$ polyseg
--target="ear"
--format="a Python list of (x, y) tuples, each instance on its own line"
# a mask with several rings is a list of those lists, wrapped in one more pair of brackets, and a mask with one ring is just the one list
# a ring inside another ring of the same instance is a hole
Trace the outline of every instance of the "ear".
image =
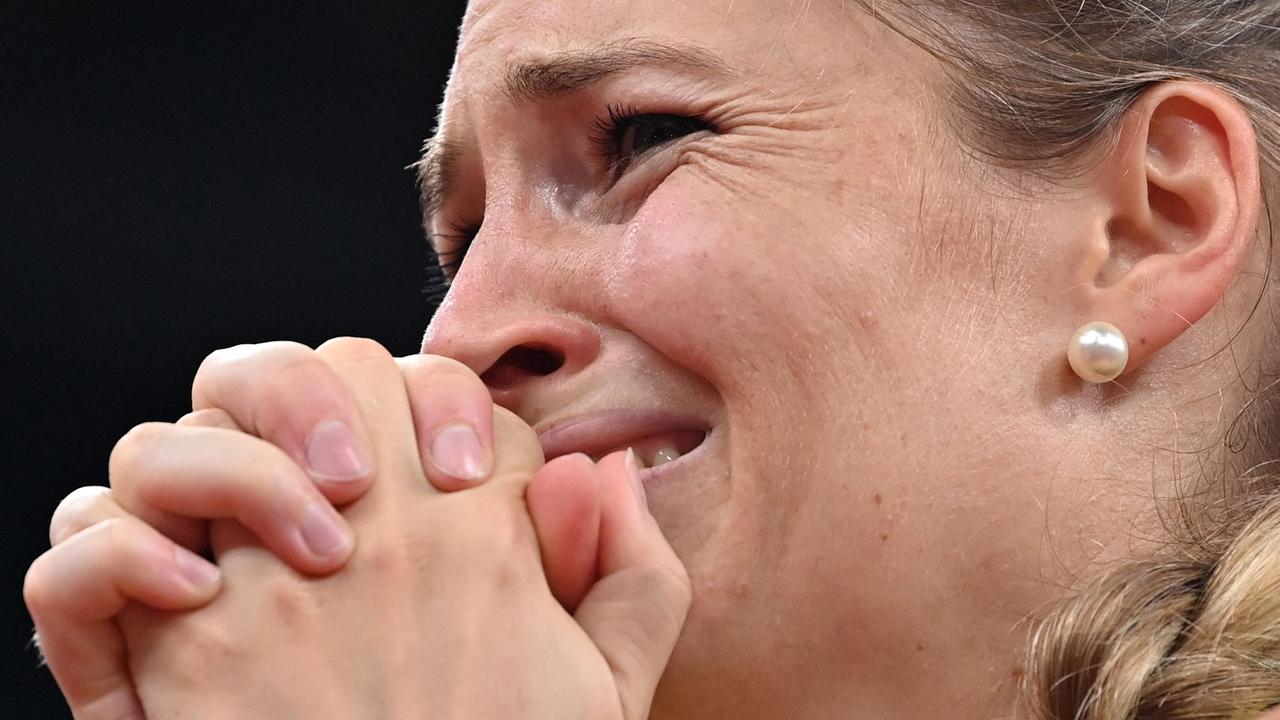
[(1118, 326), (1129, 340), (1130, 354), (1126, 372), (1147, 363), (1155, 352), (1177, 339), (1221, 300), (1249, 252), (1256, 235), (1261, 202), (1258, 149), (1251, 122), (1241, 104), (1222, 90), (1204, 83), (1177, 81), (1155, 85), (1133, 104), (1121, 121), (1116, 145), (1098, 167), (1091, 215), (1098, 219), (1077, 258), (1075, 287), (1080, 288), (1078, 325), (1099, 319)]

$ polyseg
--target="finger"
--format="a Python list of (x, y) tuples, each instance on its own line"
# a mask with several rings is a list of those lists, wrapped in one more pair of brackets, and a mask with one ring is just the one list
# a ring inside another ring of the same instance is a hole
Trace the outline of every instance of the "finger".
[(80, 531), (111, 518), (126, 515), (110, 495), (110, 488), (102, 486), (86, 486), (74, 490), (63, 499), (55, 510), (51, 519), (49, 531), (51, 546), (56, 546)]
[(42, 652), (77, 720), (141, 720), (144, 716), (132, 689), (122, 636), (112, 619), (132, 600), (161, 610), (187, 610), (202, 606), (216, 594), (221, 582), (218, 568), (170, 541), (138, 519), (113, 518), (80, 532), (38, 558), (27, 572), (23, 594), (35, 624)]
[(440, 356), (422, 354), (396, 359), (402, 373), (412, 412), (422, 466), (432, 484), (439, 490), (448, 492), (468, 488), (489, 478), (493, 463), (492, 397), (483, 381), (463, 363)]
[(433, 491), (425, 479), (414, 433), (412, 416), (401, 371), (395, 360), (384, 347), (372, 340), (344, 337), (327, 341), (316, 350), (317, 357), (326, 363), (349, 390), (370, 439), (370, 449), (379, 473), (396, 478), (395, 487), (375, 488), (382, 499), (372, 504), (380, 506), (391, 498), (404, 497), (400, 492), (408, 487), (420, 492)]
[(348, 558), (354, 542), (348, 525), (295, 462), (272, 444), (240, 432), (218, 427), (182, 427), (161, 423), (150, 423), (135, 427), (117, 444), (111, 455), (110, 469), (113, 497), (121, 508), (189, 548), (203, 553), (207, 546), (207, 526), (197, 519), (233, 518), (252, 530), (269, 549), (297, 570), (314, 574), (326, 574), (340, 568)]
[[(107, 519), (130, 515), (113, 499), (107, 486), (85, 486), (75, 490), (64, 498), (55, 510), (50, 523), (50, 544), (55, 546), (77, 532)], [(181, 426), (218, 427), (240, 431), (239, 425), (224, 411), (217, 408), (210, 408), (185, 414), (175, 424)], [(202, 520), (190, 519), (193, 526), (192, 531), (179, 533), (184, 536), (198, 533), (204, 524)], [(201, 543), (191, 543), (198, 547)]]
[(243, 431), (237, 422), (224, 410), (214, 407), (210, 407), (188, 413), (177, 420), (175, 424), (181, 426), (212, 427), (219, 427), (232, 430)]
[(597, 560), (601, 510), (600, 505), (599, 474), (595, 465), (586, 455), (574, 454), (553, 459), (535, 474), (526, 491), (526, 503), (538, 538), (545, 575), (553, 595), (572, 614), (597, 579)]
[(334, 370), (314, 351), (298, 343), (277, 342), (254, 345), (243, 345), (214, 352), (201, 364), (193, 383), (193, 409), (220, 408), (242, 429), (279, 447), (300, 466), (306, 469), (328, 499), (337, 504), (348, 503), (366, 492), (374, 467), (367, 433), (350, 390)]
[(541, 445), (536, 434), (529, 425), (513, 412), (497, 405), (491, 405), (493, 419), (495, 455), (494, 467), (490, 477), (491, 483), (514, 486), (523, 497), (525, 486), (534, 473), (544, 465), (544, 456)]
[(632, 451), (612, 454), (599, 462), (601, 510), (599, 549), (600, 580), (591, 588), (574, 616), (607, 660), (613, 672), (626, 720), (642, 720), (647, 717), (653, 694), (683, 626), (692, 597), (687, 573), (647, 509), (639, 479), (638, 462)]

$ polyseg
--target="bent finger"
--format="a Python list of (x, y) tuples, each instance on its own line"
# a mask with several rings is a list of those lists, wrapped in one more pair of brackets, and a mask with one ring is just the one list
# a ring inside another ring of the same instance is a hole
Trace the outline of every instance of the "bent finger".
[(444, 492), (464, 489), (486, 480), (493, 469), (493, 447), (492, 398), (484, 382), (464, 364), (442, 356), (420, 354), (396, 359), (402, 373), (410, 403), (423, 468), (432, 485)]
[(225, 412), (240, 428), (275, 445), (306, 470), (330, 501), (339, 505), (355, 500), (367, 490), (375, 464), (367, 431), (347, 383), (313, 350), (297, 343), (273, 342), (222, 349), (209, 355), (200, 366), (193, 381), (192, 400), (195, 411), (217, 408)]
[(201, 544), (191, 548), (202, 552), (207, 546), (207, 526), (192, 524), (191, 519), (234, 518), (246, 526), (289, 565), (305, 573), (325, 574), (340, 568), (349, 556), (354, 541), (348, 525), (295, 462), (269, 442), (239, 432), (218, 427), (183, 427), (151, 422), (134, 428), (118, 443), (111, 456), (110, 471), (113, 495), (120, 507), (177, 540), (198, 528), (198, 536), (183, 539)]
[(218, 568), (167, 539), (138, 519), (125, 517), (105, 520), (71, 537), (35, 560), (24, 581), (24, 598), (36, 626), (39, 646), (77, 720), (116, 720), (143, 717), (128, 672), (124, 641), (113, 619), (131, 600), (162, 610), (184, 610), (198, 608), (214, 597), (222, 581)]
[(597, 578), (597, 560), (601, 510), (598, 470), (587, 455), (575, 454), (555, 458), (536, 473), (526, 489), (526, 502), (538, 539), (545, 574), (552, 593), (566, 610), (573, 614)]
[(59, 503), (51, 518), (49, 532), (51, 546), (56, 546), (82, 530), (112, 518), (127, 515), (110, 495), (110, 488), (103, 486), (85, 486), (72, 491)]
[(192, 411), (184, 415), (174, 423), (179, 426), (216, 427), (244, 432), (243, 430), (231, 415), (221, 408), (210, 407)]

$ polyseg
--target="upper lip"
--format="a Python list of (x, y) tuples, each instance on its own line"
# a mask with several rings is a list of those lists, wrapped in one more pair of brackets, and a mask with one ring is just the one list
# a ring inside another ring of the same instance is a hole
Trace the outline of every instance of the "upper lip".
[(697, 418), (654, 410), (604, 410), (574, 416), (553, 422), (536, 432), (547, 460), (579, 451), (594, 457), (606, 452), (626, 447), (630, 443), (643, 438), (668, 432), (696, 430), (706, 432), (709, 424)]

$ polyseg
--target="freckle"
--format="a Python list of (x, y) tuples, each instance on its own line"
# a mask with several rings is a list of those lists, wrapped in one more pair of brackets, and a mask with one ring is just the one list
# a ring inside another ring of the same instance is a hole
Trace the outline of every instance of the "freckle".
[(1145, 346), (1148, 342), (1147, 338), (1144, 337), (1140, 338), (1139, 343), (1140, 345)]
[(916, 651), (922, 651), (925, 649), (924, 648), (923, 644), (917, 642), (916, 647)]
[(889, 534), (887, 533), (881, 533), (879, 537), (882, 543), (886, 542), (889, 538)]
[(876, 505), (882, 504), (883, 499), (881, 494), (877, 492), (873, 496), (873, 500)]

